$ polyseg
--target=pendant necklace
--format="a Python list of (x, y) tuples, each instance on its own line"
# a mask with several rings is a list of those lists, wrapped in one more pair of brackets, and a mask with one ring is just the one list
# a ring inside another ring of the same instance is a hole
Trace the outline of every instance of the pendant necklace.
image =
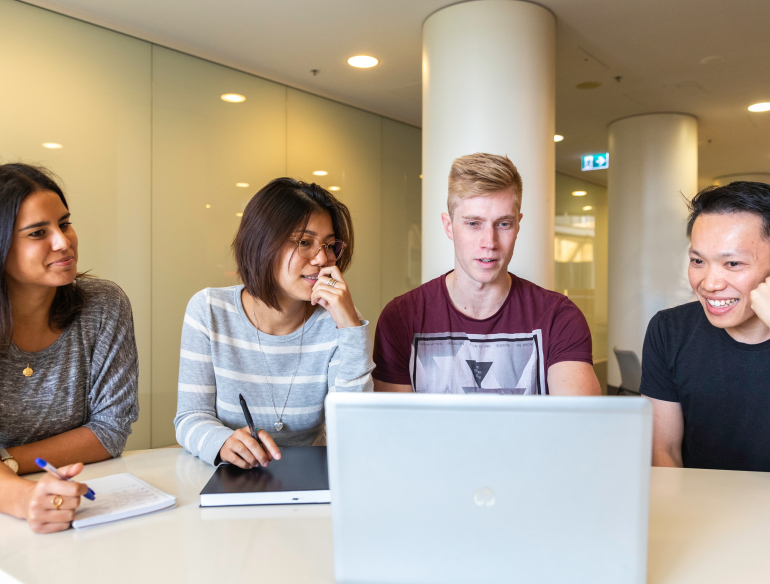
[(22, 372), (25, 377), (29, 377), (33, 375), (34, 371), (30, 368), (30, 364), (27, 365), (27, 366)]
[(268, 376), (269, 372), (262, 347), (261, 342), (258, 322), (256, 314), (254, 298), (252, 296), (252, 310), (255, 322), (258, 323), (256, 327), (259, 346), (265, 372), (263, 375), (268, 386), (274, 410), (277, 420), (274, 424), (275, 430), (280, 433), (284, 426), (282, 419), (293, 383), (301, 358), (301, 352), (304, 334), (304, 328), (306, 320), (306, 305), (303, 309), (303, 320), (299, 350), (297, 363), (293, 372), (287, 393), (280, 415), (278, 414), (271, 385)]

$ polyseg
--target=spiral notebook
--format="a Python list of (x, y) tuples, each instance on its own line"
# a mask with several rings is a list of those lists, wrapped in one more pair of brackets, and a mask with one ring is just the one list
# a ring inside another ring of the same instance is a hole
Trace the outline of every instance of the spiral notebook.
[(176, 506), (176, 498), (158, 489), (129, 473), (122, 473), (87, 481), (88, 486), (93, 490), (96, 496), (94, 502), (83, 498), (80, 506), (76, 512), (72, 527), (78, 529), (115, 521)]

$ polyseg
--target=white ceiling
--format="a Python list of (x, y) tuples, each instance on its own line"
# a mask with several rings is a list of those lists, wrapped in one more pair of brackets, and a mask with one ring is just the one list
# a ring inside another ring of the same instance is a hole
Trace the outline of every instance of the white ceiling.
[[(770, 0), (542, 0), (557, 17), (556, 128), (566, 139), (555, 146), (557, 170), (606, 185), (606, 171), (579, 172), (580, 154), (607, 150), (607, 123), (623, 116), (669, 110), (690, 113), (699, 117), (699, 178), (702, 186), (724, 174), (770, 172), (770, 113), (748, 113), (747, 106), (770, 98)], [(411, 124), (421, 126), (421, 27), (427, 15), (454, 2), (443, 0), (117, 0), (34, 0), (30, 3), (271, 79)], [(358, 54), (376, 55), (381, 65), (369, 70), (356, 70), (345, 64), (348, 57)], [(576, 83), (599, 80), (601, 87), (590, 90), (576, 89)], [(721, 62), (701, 64), (703, 58), (721, 56)]]

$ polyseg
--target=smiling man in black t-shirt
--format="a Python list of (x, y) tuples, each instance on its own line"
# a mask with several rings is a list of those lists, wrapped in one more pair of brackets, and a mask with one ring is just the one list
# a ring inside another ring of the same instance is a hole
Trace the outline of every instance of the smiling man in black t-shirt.
[(770, 259), (770, 185), (756, 182), (734, 182), (724, 187), (710, 187), (698, 193), (690, 203), (688, 234), (691, 238), (688, 278), (699, 301), (659, 312), (649, 323), (644, 345), (641, 392), (654, 403), (653, 465), (735, 470), (770, 471)]

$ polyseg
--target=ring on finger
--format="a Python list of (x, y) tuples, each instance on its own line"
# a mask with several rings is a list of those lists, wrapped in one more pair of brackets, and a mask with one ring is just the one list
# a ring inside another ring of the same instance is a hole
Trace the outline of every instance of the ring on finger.
[(60, 510), (59, 509), (63, 503), (63, 499), (61, 496), (57, 495), (52, 498), (52, 504), (56, 510)]
[(334, 288), (338, 282), (338, 281), (332, 278), (330, 278), (330, 280), (328, 284), (330, 287)]

